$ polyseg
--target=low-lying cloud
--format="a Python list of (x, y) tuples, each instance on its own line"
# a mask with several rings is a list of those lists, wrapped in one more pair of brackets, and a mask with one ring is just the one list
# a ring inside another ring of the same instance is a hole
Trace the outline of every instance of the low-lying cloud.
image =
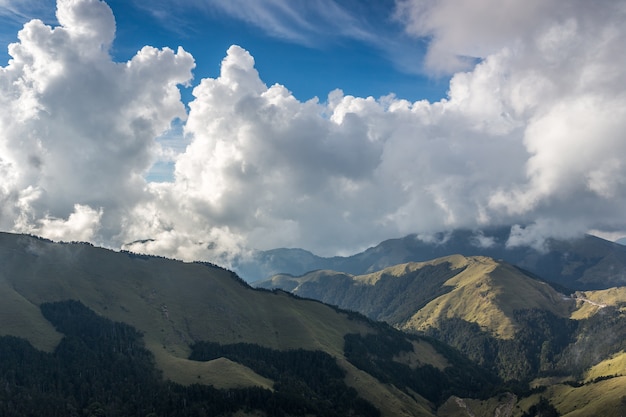
[[(253, 57), (239, 45), (228, 48), (218, 77), (198, 80), (187, 112), (177, 87), (191, 83), (194, 58), (183, 50), (144, 48), (128, 62), (113, 62), (108, 52), (114, 39), (115, 23), (109, 6), (97, 0), (58, 0), (59, 27), (52, 28), (36, 20), (25, 25), (16, 44), (10, 45), (11, 62), (0, 70), (0, 228), (55, 238), (83, 240), (185, 259), (205, 259), (226, 263), (236, 253), (282, 246), (300, 246), (324, 255), (352, 252), (382, 240), (410, 233), (430, 233), (462, 227), (476, 228), (506, 224), (515, 225), (512, 245), (526, 244), (540, 247), (545, 236), (571, 236), (594, 229), (610, 232), (626, 229), (626, 167), (623, 161), (626, 154), (626, 36), (624, 3), (607, 1), (590, 9), (586, 2), (530, 2), (523, 11), (509, 2), (474, 10), (473, 18), (460, 25), (448, 2), (399, 1), (396, 13), (411, 35), (432, 37), (425, 67), (437, 72), (458, 71), (451, 78), (448, 98), (437, 102), (402, 100), (401, 95), (376, 98), (353, 97), (336, 90), (322, 100), (298, 101), (283, 84), (267, 86), (256, 70)], [(173, 181), (149, 183), (143, 178), (163, 151), (156, 139), (181, 119), (188, 148), (176, 155)]]

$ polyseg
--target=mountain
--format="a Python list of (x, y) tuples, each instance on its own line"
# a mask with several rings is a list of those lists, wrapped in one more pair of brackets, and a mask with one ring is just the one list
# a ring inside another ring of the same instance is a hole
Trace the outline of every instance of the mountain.
[(626, 247), (591, 235), (569, 240), (548, 239), (541, 250), (528, 246), (507, 247), (511, 228), (501, 227), (481, 231), (457, 230), (432, 236), (427, 240), (422, 240), (416, 235), (410, 235), (403, 238), (387, 240), (358, 254), (347, 257), (322, 258), (300, 249), (278, 249), (257, 253), (252, 260), (241, 260), (234, 267), (243, 277), (250, 281), (262, 280), (279, 273), (301, 275), (314, 270), (331, 270), (356, 275), (369, 273), (394, 265), (410, 262), (421, 262), (456, 254), (467, 256), (485, 256), (506, 261), (541, 277), (546, 280), (574, 290), (594, 290), (626, 285)]
[(350, 310), (357, 311), (375, 320), (385, 321), (403, 330), (420, 331), (430, 327), (437, 327), (438, 320), (443, 317), (454, 317), (475, 323), (499, 337), (511, 338), (514, 334), (513, 312), (517, 310), (542, 308), (560, 316), (568, 315), (572, 302), (545, 283), (528, 275), (518, 268), (486, 257), (465, 257), (458, 254), (426, 262), (401, 264), (368, 274), (355, 276), (331, 271), (314, 271), (299, 277), (277, 275), (266, 281), (257, 282), (259, 288), (279, 288), (287, 290), (301, 297), (315, 299)]
[(284, 288), (302, 297), (317, 299), (346, 309), (360, 312), (372, 319), (384, 321), (403, 331), (430, 335), (457, 348), (477, 362), (490, 368), (506, 380), (528, 381), (537, 378), (557, 375), (578, 380), (590, 368), (608, 357), (626, 349), (626, 287), (595, 291), (580, 291), (566, 295), (559, 292), (545, 282), (519, 268), (504, 262), (481, 256), (469, 257), (454, 255), (426, 262), (401, 264), (365, 275), (353, 275), (331, 271), (315, 271), (301, 276), (277, 275), (268, 280), (257, 283), (261, 288)]
[(57, 243), (30, 236), (0, 233), (0, 394), (0, 415), (77, 416), (167, 415), (174, 416), (218, 415), (259, 416), (268, 415), (381, 416), (434, 416), (437, 408), (452, 395), (487, 398), (499, 379), (445, 345), (429, 337), (407, 335), (386, 325), (314, 301), (301, 299), (284, 292), (253, 289), (231, 272), (208, 263), (186, 263), (161, 258), (107, 250), (82, 243)]

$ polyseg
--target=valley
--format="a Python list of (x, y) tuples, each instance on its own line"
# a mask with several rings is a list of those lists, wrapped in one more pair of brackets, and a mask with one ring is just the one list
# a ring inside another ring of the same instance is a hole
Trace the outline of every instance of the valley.
[[(147, 392), (135, 392), (137, 408), (151, 412), (145, 395), (157, 395), (163, 389), (178, 393), (173, 401), (194, 401), (188, 389), (213, 386), (220, 392), (208, 395), (247, 395), (251, 389), (273, 404), (276, 415), (301, 415), (310, 414), (337, 415), (430, 416), (447, 392), (476, 395), (494, 380), (488, 372), (424, 338), (417, 339), (371, 321), (358, 314), (352, 314), (312, 300), (303, 300), (286, 293), (253, 289), (231, 272), (207, 263), (188, 263), (103, 249), (82, 243), (56, 243), (35, 237), (2, 233), (0, 237), (0, 280), (3, 299), (10, 301), (0, 305), (0, 345), (8, 354), (4, 355), (2, 384), (15, 388), (0, 394), (0, 407), (4, 415), (20, 415), (28, 411), (14, 398), (51, 398), (81, 410), (87, 410), (91, 404), (103, 404), (116, 393), (93, 385), (94, 390), (81, 394), (73, 390), (83, 385), (64, 382), (76, 378), (90, 388), (92, 378), (113, 378), (99, 374), (107, 371), (99, 361), (85, 359), (111, 355), (131, 367), (136, 362), (116, 346), (132, 343), (145, 359), (141, 373), (152, 388)], [(412, 339), (429, 351), (440, 353), (421, 357), (417, 367), (393, 361), (393, 356), (413, 351)], [(37, 370), (58, 369), (53, 375), (30, 372), (35, 380), (21, 378), (19, 351), (30, 352)], [(319, 370), (306, 359), (285, 368), (285, 356), (296, 352), (304, 358), (319, 356), (324, 364)], [(331, 401), (331, 408), (322, 400), (326, 383), (332, 383), (341, 399)], [(210, 343), (219, 354), (194, 356), (194, 346)], [(127, 405), (111, 403), (106, 415), (126, 415)], [(382, 352), (358, 341), (363, 340), (389, 340)], [(227, 406), (266, 413), (268, 409), (242, 402)], [(344, 349), (347, 338), (363, 348), (349, 356)], [(74, 360), (63, 354), (71, 340), (78, 355)], [(469, 386), (458, 379), (458, 373), (475, 378), (477, 382)], [(428, 371), (434, 387), (423, 385), (419, 376)], [(50, 389), (33, 382), (53, 377)], [(378, 357), (374, 370), (367, 367), (369, 357)], [(437, 369), (443, 358), (451, 364), (449, 368)], [(93, 370), (86, 374), (79, 370), (88, 364)], [(60, 410), (50, 407), (50, 413), (38, 415), (57, 415)], [(124, 341), (135, 332), (142, 338)], [(95, 339), (86, 340), (85, 331), (92, 332)], [(119, 326), (125, 330), (121, 333), (108, 331)], [(195, 406), (207, 408), (200, 398)], [(399, 369), (405, 380), (396, 380)], [(58, 311), (57, 317), (45, 312)]]
[[(625, 410), (626, 294), (623, 286), (596, 290), (580, 288), (570, 293), (521, 268), (486, 256), (451, 255), (420, 262), (402, 263), (361, 275), (321, 269), (297, 277), (281, 273), (252, 287), (232, 272), (209, 263), (186, 263), (163, 258), (107, 250), (83, 243), (57, 243), (31, 236), (2, 233), (0, 237), (0, 290), (5, 301), (0, 306), (0, 338), (2, 383), (11, 389), (0, 395), (0, 408), (7, 417), (25, 412), (26, 397), (55, 402), (48, 415), (64, 414), (70, 406), (79, 417), (101, 409), (108, 416), (126, 415), (133, 407), (145, 414), (194, 415), (202, 409), (206, 415), (260, 415), (465, 416), (478, 415), (522, 417), (539, 410), (565, 416), (618, 415)], [(90, 388), (79, 390), (69, 380), (126, 378), (124, 372), (135, 374), (123, 395), (112, 386), (82, 382)], [(101, 358), (121, 363), (120, 374), (110, 374)], [(22, 378), (24, 355), (29, 358), (31, 378)], [(139, 392), (130, 386), (147, 386)]]
[[(281, 288), (307, 299), (317, 299), (344, 309), (360, 312), (372, 319), (383, 321), (407, 333), (431, 336), (458, 349), (472, 360), (496, 373), (504, 380), (538, 392), (516, 401), (518, 413), (512, 412), (505, 415), (521, 415), (520, 409), (530, 409), (529, 402), (547, 398), (560, 415), (618, 415), (616, 411), (624, 408), (626, 397), (617, 394), (625, 388), (626, 368), (621, 361), (626, 350), (626, 287), (620, 286), (586, 291), (587, 283), (578, 279), (556, 283), (546, 281), (536, 274), (514, 265), (483, 256), (450, 255), (428, 261), (397, 264), (372, 273), (357, 274), (328, 270), (318, 270), (300, 275), (278, 274), (254, 284), (263, 288)], [(501, 415), (505, 403), (491, 399), (489, 404), (458, 399), (447, 403), (439, 410), (441, 415)], [(594, 252), (595, 259), (604, 259), (615, 254)], [(620, 250), (612, 245), (599, 242), (599, 246)], [(579, 276), (590, 276), (584, 269), (578, 269)], [(583, 403), (573, 400), (579, 397), (588, 399)], [(601, 288), (606, 286), (597, 281), (595, 285)], [(597, 264), (590, 268), (599, 270)]]

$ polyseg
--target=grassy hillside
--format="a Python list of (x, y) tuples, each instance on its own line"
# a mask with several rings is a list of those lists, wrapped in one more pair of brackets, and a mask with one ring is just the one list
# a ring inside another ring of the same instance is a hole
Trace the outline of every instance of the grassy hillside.
[(626, 287), (622, 287), (610, 288), (605, 290), (591, 291), (579, 291), (575, 292), (574, 297), (576, 301), (576, 308), (571, 317), (578, 320), (588, 318), (600, 312), (607, 307), (613, 307), (622, 312), (626, 312)]
[(498, 338), (509, 339), (514, 337), (517, 326), (514, 316), (516, 310), (539, 309), (546, 310), (559, 317), (568, 317), (575, 305), (574, 301), (562, 295), (544, 282), (533, 278), (513, 266), (485, 257), (468, 257), (454, 255), (426, 262), (396, 265), (374, 273), (356, 276), (329, 271), (316, 271), (297, 277), (278, 275), (258, 284), (265, 288), (290, 288), (293, 293), (303, 297), (317, 299), (343, 308), (360, 312), (375, 320), (383, 320), (405, 331), (423, 331), (432, 327), (438, 327), (442, 320), (454, 318), (477, 324), (483, 330)]
[(458, 255), (428, 262), (403, 264), (392, 267), (370, 274), (357, 276), (329, 271), (316, 271), (297, 277), (278, 275), (259, 285), (265, 288), (291, 288), (293, 293), (303, 297), (317, 299), (329, 304), (359, 312), (375, 320), (382, 320), (395, 324), (407, 320), (417, 311), (433, 299), (451, 290), (443, 284), (467, 267), (466, 259)]
[[(184, 358), (188, 356), (190, 342), (207, 338), (222, 343), (253, 342), (276, 349), (303, 348), (314, 350), (318, 349), (337, 354), (342, 352), (344, 334), (370, 331), (364, 322), (353, 320), (318, 302), (297, 300), (287, 294), (256, 291), (234, 278), (231, 272), (207, 264), (178, 262), (157, 258), (148, 258), (125, 253), (118, 253), (84, 244), (56, 244), (25, 236), (0, 235), (0, 256), (3, 260), (0, 280), (12, 305), (2, 302), (3, 318), (9, 325), (1, 327), (4, 333), (27, 338), (36, 347), (49, 350), (60, 337), (37, 311), (40, 303), (72, 299), (79, 300), (102, 316), (130, 324), (143, 332), (148, 347), (162, 350), (173, 356)], [(25, 326), (10, 325), (21, 321), (31, 325)], [(18, 248), (10, 247), (17, 240)]]
[[(374, 350), (364, 356), (346, 354), (346, 340), (354, 340), (366, 351), (373, 349), (368, 344), (387, 332), (386, 327), (372, 323), (361, 316), (347, 313), (313, 300), (303, 300), (281, 291), (272, 292), (253, 289), (229, 271), (205, 263), (186, 263), (159, 258), (116, 252), (80, 243), (62, 244), (28, 236), (0, 233), (0, 292), (5, 302), (0, 303), (0, 334), (23, 338), (48, 356), (40, 361), (59, 364), (59, 346), (65, 346), (67, 334), (42, 313), (41, 306), (74, 300), (104, 319), (128, 325), (137, 330), (156, 365), (165, 378), (190, 387), (187, 393), (197, 384), (214, 386), (221, 389), (239, 389), (247, 387), (268, 391), (283, 386), (277, 395), (285, 395), (285, 389), (309, 374), (293, 374), (294, 370), (272, 371), (271, 363), (281, 363), (281, 355), (295, 350), (329, 355), (344, 375), (338, 384), (345, 384), (380, 410), (383, 416), (431, 416), (442, 396), (457, 393), (477, 392), (481, 387), (468, 388), (464, 386), (470, 375), (480, 376), (485, 373), (440, 344), (397, 334), (389, 340), (402, 347), (389, 356)], [(224, 350), (222, 356), (191, 359), (192, 347), (200, 342), (210, 342)], [(372, 375), (366, 355), (376, 357), (379, 375)], [(257, 346), (242, 357), (241, 346)], [(315, 396), (321, 394), (314, 382), (308, 382)], [(356, 409), (369, 410), (355, 403)], [(272, 362), (264, 362), (268, 354)]]
[[(505, 393), (489, 399), (483, 400), (452, 397), (437, 410), (437, 417), (468, 417), (483, 416), (506, 417), (523, 417), (541, 415), (555, 415), (563, 417), (586, 417), (593, 416), (620, 417), (626, 414), (626, 376), (598, 381), (580, 386), (574, 386), (566, 384), (555, 384), (527, 397), (518, 397), (509, 393)], [(546, 404), (548, 409), (539, 414), (537, 408), (540, 403)], [(548, 410), (553, 410), (550, 414)]]
[(626, 352), (621, 351), (596, 364), (587, 370), (584, 375), (584, 382), (590, 382), (602, 378), (616, 376), (626, 376)]
[(514, 312), (519, 310), (538, 309), (546, 310), (557, 316), (567, 316), (573, 304), (544, 282), (533, 279), (524, 274), (518, 269), (507, 264), (499, 263), (489, 258), (479, 257), (466, 258), (466, 269), (444, 283), (451, 291), (433, 300), (417, 312), (406, 322), (398, 325), (405, 330), (425, 330), (431, 327), (438, 327), (441, 320), (453, 318), (476, 324), (483, 330), (500, 339), (514, 339), (518, 325), (515, 320)]
[(602, 416), (611, 417), (620, 417), (626, 413), (626, 377), (619, 377), (599, 381), (594, 383), (589, 383), (579, 387), (563, 384), (559, 384), (548, 387), (543, 393), (534, 395), (520, 402), (520, 409), (525, 410), (538, 401), (541, 396), (548, 398), (561, 416), (570, 417)]
[[(67, 331), (41, 310), (50, 303), (76, 300), (103, 319), (126, 324), (136, 329), (163, 377), (189, 388), (168, 388), (179, 399), (207, 385), (245, 397), (285, 399), (308, 392), (313, 401), (301, 410), (324, 409), (322, 398), (337, 395), (365, 416), (376, 411), (350, 395), (365, 399), (385, 416), (509, 415), (522, 417), (544, 403), (568, 416), (614, 415), (625, 406), (626, 294), (623, 288), (577, 292), (570, 298), (513, 266), (484, 257), (451, 256), (426, 262), (403, 264), (360, 276), (321, 270), (301, 277), (281, 276), (275, 280), (302, 296), (327, 294), (334, 303), (349, 302), (374, 319), (383, 319), (411, 333), (427, 333), (455, 346), (509, 381), (500, 395), (489, 394), (496, 379), (441, 342), (420, 336), (411, 336), (316, 301), (298, 298), (285, 292), (254, 290), (230, 272), (209, 264), (180, 262), (106, 250), (86, 244), (59, 244), (27, 236), (0, 234), (0, 289), (4, 302), (0, 304), (0, 336), (14, 336), (25, 339), (42, 352), (28, 351), (33, 363), (49, 363), (58, 370), (64, 353), (82, 345), (69, 341)], [(14, 356), (26, 349), (13, 339), (0, 337), (0, 348)], [(33, 392), (25, 391), (0, 395), (25, 401)], [(300, 368), (298, 364), (319, 360), (324, 365)], [(1, 376), (19, 375), (20, 366)], [(149, 372), (150, 360), (147, 356), (143, 372)], [(208, 391), (206, 395), (220, 397), (220, 391)], [(531, 378), (535, 391), (526, 391)], [(194, 346), (204, 347), (193, 355)]]
[(292, 289), (295, 294), (316, 299), (348, 309), (358, 311), (373, 319), (385, 321), (397, 328), (412, 333), (425, 333), (458, 348), (475, 361), (496, 371), (503, 379), (526, 381), (541, 377), (554, 381), (582, 378), (585, 371), (626, 347), (622, 334), (626, 334), (626, 294), (623, 287), (594, 291), (578, 291), (572, 295), (562, 294), (546, 283), (510, 264), (479, 256), (469, 257), (455, 255), (426, 262), (401, 264), (373, 273), (357, 276), (329, 271), (315, 271), (299, 277), (279, 275), (260, 284), (268, 287), (279, 286)]

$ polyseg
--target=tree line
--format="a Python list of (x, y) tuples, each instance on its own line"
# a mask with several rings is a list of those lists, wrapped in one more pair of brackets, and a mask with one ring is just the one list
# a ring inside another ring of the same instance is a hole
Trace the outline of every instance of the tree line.
[(10, 336), (0, 337), (0, 415), (7, 417), (37, 416), (44, 417), (117, 417), (134, 416), (147, 417), (228, 416), (239, 410), (247, 411), (254, 410), (274, 416), (296, 416), (315, 415), (332, 417), (344, 415), (375, 417), (379, 416), (379, 411), (343, 384), (343, 375), (334, 360), (322, 353), (305, 351), (285, 352), (268, 351), (254, 346), (223, 347), (226, 356), (228, 351), (244, 351), (237, 354), (244, 363), (257, 362), (256, 368), (260, 371), (264, 367), (273, 371), (261, 371), (277, 382), (274, 391), (257, 387), (234, 389), (221, 389), (199, 384), (185, 386), (164, 380), (156, 367), (152, 353), (145, 348), (141, 334), (130, 325), (114, 322), (99, 316), (78, 301), (65, 301), (41, 305), (42, 314), (65, 336), (53, 353), (40, 352), (25, 340)]

